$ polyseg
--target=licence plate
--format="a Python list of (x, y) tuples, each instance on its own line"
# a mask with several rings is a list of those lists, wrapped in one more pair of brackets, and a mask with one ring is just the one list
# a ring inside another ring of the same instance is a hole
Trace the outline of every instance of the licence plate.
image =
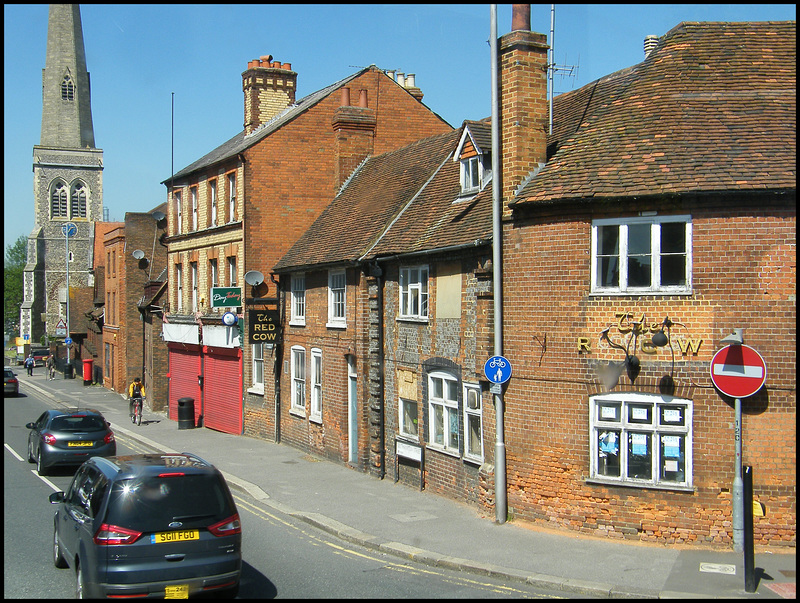
[(180, 530), (182, 531), (177, 531), (157, 533), (151, 534), (151, 543), (166, 543), (182, 541), (197, 540), (199, 539), (199, 530)]
[(165, 599), (188, 599), (189, 591), (189, 584), (183, 585), (167, 586), (165, 589)]
[(69, 441), (68, 443), (68, 447), (92, 447), (94, 443), (92, 442), (94, 441)]

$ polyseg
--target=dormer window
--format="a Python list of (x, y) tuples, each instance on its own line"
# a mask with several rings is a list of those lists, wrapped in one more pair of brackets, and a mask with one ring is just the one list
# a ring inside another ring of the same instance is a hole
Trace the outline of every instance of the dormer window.
[(479, 191), (481, 187), (482, 175), (482, 165), (480, 155), (461, 159), (461, 191), (462, 195), (466, 194), (475, 193)]
[(489, 124), (484, 122), (466, 122), (460, 141), (455, 150), (452, 160), (460, 162), (460, 188), (459, 199), (476, 195), (491, 181), (492, 175), (489, 149), (491, 140), (491, 129)]

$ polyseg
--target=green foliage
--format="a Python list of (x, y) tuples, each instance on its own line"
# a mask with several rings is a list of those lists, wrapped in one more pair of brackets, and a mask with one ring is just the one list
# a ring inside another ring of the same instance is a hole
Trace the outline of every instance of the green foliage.
[(7, 246), (4, 261), (4, 332), (12, 336), (19, 336), (20, 307), (24, 298), (23, 291), (23, 273), (27, 258), (27, 236), (21, 235), (14, 244)]

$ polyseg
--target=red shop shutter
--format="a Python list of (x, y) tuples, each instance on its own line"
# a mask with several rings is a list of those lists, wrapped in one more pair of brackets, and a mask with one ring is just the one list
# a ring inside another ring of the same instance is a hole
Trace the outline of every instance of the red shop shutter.
[(170, 374), (169, 391), (169, 419), (178, 421), (178, 399), (186, 397), (194, 398), (195, 410), (195, 422), (202, 411), (201, 406), (201, 393), (198, 380), (200, 374), (201, 358), (199, 346), (194, 349), (174, 348), (170, 347), (169, 354), (169, 370)]
[(204, 426), (221, 432), (239, 435), (242, 431), (242, 362), (240, 349), (215, 349), (205, 349), (204, 362)]

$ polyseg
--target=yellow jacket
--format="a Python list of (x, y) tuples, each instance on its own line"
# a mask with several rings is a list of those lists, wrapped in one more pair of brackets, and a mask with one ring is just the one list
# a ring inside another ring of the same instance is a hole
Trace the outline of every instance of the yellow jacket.
[[(128, 390), (129, 398), (133, 398), (133, 393), (135, 382), (132, 382), (130, 385)], [(140, 383), (141, 395), (142, 399), (146, 397), (145, 388), (143, 383)]]

